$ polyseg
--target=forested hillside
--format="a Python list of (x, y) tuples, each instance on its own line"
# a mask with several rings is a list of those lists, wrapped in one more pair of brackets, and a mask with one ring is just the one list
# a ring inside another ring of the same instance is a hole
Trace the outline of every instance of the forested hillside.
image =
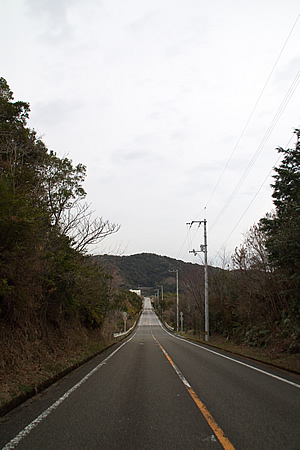
[[(120, 287), (133, 289), (142, 288), (145, 294), (149, 293), (153, 293), (158, 286), (164, 285), (166, 291), (175, 292), (175, 275), (174, 270), (179, 270), (179, 278), (183, 277), (193, 269), (203, 270), (202, 266), (186, 262), (165, 256), (148, 253), (142, 253), (126, 256), (103, 255), (92, 257), (106, 267), (107, 271), (119, 280)], [(219, 270), (212, 268), (210, 270)]]
[(16, 386), (10, 390), (10, 381), (20, 379), (19, 386), (26, 385), (26, 375), (33, 372), (37, 383), (50, 376), (88, 352), (91, 345), (101, 346), (101, 341), (110, 339), (114, 331), (119, 329), (119, 321), (122, 315), (118, 310), (128, 310), (133, 321), (141, 309), (141, 300), (132, 293), (119, 291), (113, 288), (111, 276), (99, 264), (95, 264), (87, 257), (89, 245), (98, 242), (110, 234), (118, 231), (119, 226), (101, 218), (94, 217), (85, 200), (86, 193), (83, 186), (87, 170), (83, 164), (74, 165), (70, 159), (58, 156), (53, 150), (49, 150), (33, 130), (27, 127), (30, 109), (28, 102), (14, 101), (13, 95), (5, 79), (0, 78), (0, 367), (1, 393), (9, 399), (15, 394)]

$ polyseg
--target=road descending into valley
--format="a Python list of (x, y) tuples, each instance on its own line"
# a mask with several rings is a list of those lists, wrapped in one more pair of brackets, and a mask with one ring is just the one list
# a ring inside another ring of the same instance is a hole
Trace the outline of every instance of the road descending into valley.
[(43, 392), (9, 413), (0, 420), (0, 448), (41, 449), (193, 449), (209, 448), (222, 449), (300, 449), (300, 377), (205, 346), (193, 343), (171, 334), (164, 328), (152, 310), (150, 300), (145, 298), (144, 310), (133, 334), (66, 376)]

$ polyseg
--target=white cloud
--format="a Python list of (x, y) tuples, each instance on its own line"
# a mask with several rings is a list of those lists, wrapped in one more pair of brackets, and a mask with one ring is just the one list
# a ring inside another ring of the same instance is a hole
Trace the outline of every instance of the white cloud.
[[(3, 72), (16, 98), (30, 102), (32, 111), (30, 125), (43, 134), (46, 145), (88, 167), (86, 190), (97, 214), (122, 225), (121, 231), (103, 245), (113, 248), (123, 241), (128, 253), (150, 251), (177, 257), (185, 238), (185, 223), (196, 218), (210, 200), (206, 212), (209, 225), (214, 222), (247, 168), (299, 70), (300, 20), (296, 25), (263, 92), (267, 80), (299, 12), (298, 0), (290, 0), (289, 6), (280, 0), (255, 0), (248, 2), (213, 0), (154, 0), (150, 3), (133, 0), (88, 0), (84, 2), (77, 0), (15, 0), (8, 2), (1, 0), (0, 26), (3, 37), (12, 36), (0, 50)], [(263, 146), (255, 163), (228, 208), (209, 235), (209, 249), (213, 258), (248, 206), (277, 158), (275, 148), (288, 142), (294, 127), (299, 126), (298, 87)], [(242, 232), (272, 207), (269, 179), (228, 241), (231, 250), (239, 243)], [(186, 247), (180, 257), (192, 260)]]

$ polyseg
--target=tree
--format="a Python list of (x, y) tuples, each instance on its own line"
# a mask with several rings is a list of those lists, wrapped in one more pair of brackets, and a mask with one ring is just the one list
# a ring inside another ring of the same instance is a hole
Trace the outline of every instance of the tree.
[(289, 294), (294, 300), (299, 299), (300, 287), (300, 138), (300, 130), (295, 130), (297, 137), (297, 141), (295, 149), (289, 149), (277, 148), (278, 152), (283, 154), (284, 157), (279, 166), (275, 170), (276, 174), (272, 177), (276, 180), (273, 185), (273, 192), (272, 196), (274, 200), (275, 212), (260, 220), (263, 229), (266, 234), (266, 246), (270, 259), (271, 264), (280, 271), (281, 276), (285, 278)]
[(30, 110), (28, 102), (13, 102), (13, 95), (5, 79), (0, 77), (0, 317), (12, 323), (20, 323), (26, 314), (32, 318), (36, 313), (43, 322), (52, 319), (56, 324), (58, 320), (70, 314), (89, 315), (94, 326), (100, 326), (103, 321), (108, 296), (106, 276), (103, 271), (86, 266), (85, 254), (89, 245), (97, 243), (105, 237), (119, 229), (118, 225), (113, 224), (100, 218), (94, 218), (89, 206), (82, 203), (86, 195), (83, 185), (87, 170), (83, 164), (74, 165), (70, 159), (58, 157), (55, 152), (49, 151), (45, 145), (27, 125)]
[(64, 225), (61, 220), (64, 213), (72, 209), (77, 202), (85, 198), (86, 193), (82, 186), (86, 173), (86, 168), (84, 165), (80, 164), (74, 167), (72, 161), (65, 157), (66, 158), (61, 159), (51, 150), (45, 159), (41, 173), (43, 182), (45, 201), (50, 214), (52, 225), (64, 227)]
[(120, 230), (120, 226), (107, 220), (93, 216), (94, 212), (90, 208), (90, 204), (75, 201), (73, 204), (71, 209), (67, 209), (62, 212), (60, 225), (62, 232), (71, 238), (72, 247), (76, 250), (85, 253), (90, 245), (94, 245), (102, 241), (106, 237)]
[(204, 270), (203, 266), (193, 265), (181, 275), (181, 290), (185, 293), (180, 296), (180, 309), (184, 314), (184, 319), (185, 327), (193, 329), (195, 333), (200, 333), (204, 328), (204, 288), (203, 290), (204, 282)]

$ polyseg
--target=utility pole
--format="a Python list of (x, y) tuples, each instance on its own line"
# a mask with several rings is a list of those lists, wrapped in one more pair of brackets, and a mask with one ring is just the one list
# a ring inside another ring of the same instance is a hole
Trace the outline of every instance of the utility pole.
[(159, 315), (159, 304), (160, 294), (160, 290), (159, 288), (157, 289), (156, 290), (155, 296), (157, 300), (157, 311)]
[(127, 312), (123, 312), (123, 316), (124, 326), (124, 332), (126, 332), (127, 317)]
[(161, 285), (161, 298), (162, 296), (161, 301), (161, 316), (163, 322), (163, 285)]
[(190, 253), (194, 253), (195, 255), (200, 252), (204, 252), (204, 262), (205, 294), (205, 341), (209, 343), (209, 313), (208, 292), (208, 277), (207, 256), (207, 220), (205, 219), (202, 221), (192, 221), (191, 223), (187, 223), (191, 228), (194, 223), (197, 223), (199, 228), (202, 223), (204, 224), (204, 245), (200, 245), (200, 250), (197, 251), (193, 249)]
[(178, 269), (174, 270), (169, 270), (169, 272), (174, 273), (176, 273), (176, 283), (177, 301), (176, 300), (177, 307), (177, 318), (176, 323), (177, 333), (179, 330), (179, 297), (178, 280)]

